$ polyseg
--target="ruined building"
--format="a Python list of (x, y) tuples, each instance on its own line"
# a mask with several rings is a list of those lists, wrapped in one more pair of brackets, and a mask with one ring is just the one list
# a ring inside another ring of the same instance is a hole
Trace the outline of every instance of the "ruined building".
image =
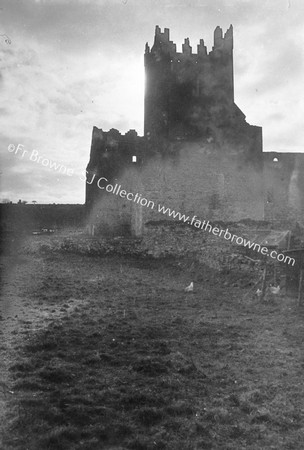
[[(145, 225), (152, 221), (175, 219), (163, 213), (158, 208), (164, 206), (190, 217), (194, 215), (203, 220), (238, 220), (246, 218), (265, 219), (265, 196), (267, 192), (267, 215), (273, 219), (279, 213), (273, 205), (276, 195), (275, 186), (271, 186), (271, 180), (281, 176), (274, 154), (266, 157), (267, 176), (266, 189), (263, 171), (264, 161), (262, 146), (262, 128), (247, 124), (244, 114), (234, 102), (233, 53), (233, 30), (231, 25), (224, 35), (220, 27), (215, 28), (213, 49), (208, 53), (203, 40), (197, 45), (196, 53), (192, 51), (189, 39), (185, 39), (181, 52), (177, 52), (175, 44), (170, 40), (169, 29), (162, 31), (157, 25), (152, 49), (146, 43), (145, 54), (146, 87), (145, 92), (144, 136), (140, 138), (133, 129), (123, 135), (114, 128), (107, 132), (93, 127), (90, 161), (87, 167), (86, 201), (91, 223), (95, 223), (101, 230), (120, 234), (124, 232), (139, 235), (145, 232)], [(294, 211), (303, 207), (297, 193), (293, 192)], [(282, 188), (287, 207), (290, 199), (285, 199), (289, 184), (288, 174)], [(290, 164), (290, 178), (294, 173), (295, 162)], [(300, 177), (299, 173), (294, 186), (297, 192)], [(283, 194), (279, 193), (279, 201), (283, 199)]]

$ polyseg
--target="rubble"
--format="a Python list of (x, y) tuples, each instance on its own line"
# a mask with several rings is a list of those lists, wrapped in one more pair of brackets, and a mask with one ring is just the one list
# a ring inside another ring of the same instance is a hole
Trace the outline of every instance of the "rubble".
[[(257, 253), (256, 259), (243, 254), (241, 246), (233, 246), (231, 242), (207, 232), (199, 231), (192, 227), (175, 224), (163, 222), (147, 226), (145, 234), (140, 238), (128, 238), (121, 236), (111, 238), (99, 236), (92, 237), (84, 233), (76, 233), (36, 236), (32, 236), (20, 249), (20, 253), (53, 252), (67, 252), (93, 256), (122, 255), (141, 258), (156, 259), (173, 259), (179, 261), (187, 261), (187, 268), (194, 264), (198, 272), (205, 268), (216, 273), (228, 276), (230, 283), (240, 286), (250, 285), (251, 281), (257, 279), (261, 274), (262, 264)], [(238, 233), (241, 234), (240, 227), (243, 231), (244, 224), (230, 224), (228, 230), (238, 229)]]

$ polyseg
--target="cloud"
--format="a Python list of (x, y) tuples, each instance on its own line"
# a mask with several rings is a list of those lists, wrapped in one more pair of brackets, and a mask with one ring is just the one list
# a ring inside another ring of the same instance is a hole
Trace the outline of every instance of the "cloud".
[[(141, 61), (129, 55), (119, 61), (111, 60), (99, 50), (98, 55), (99, 65), (96, 64), (96, 54), (94, 50), (80, 59), (71, 54), (67, 54), (63, 62), (60, 54), (47, 43), (39, 43), (34, 39), (29, 38), (26, 43), (16, 39), (14, 46), (2, 48), (2, 97), (5, 107), (0, 120), (1, 129), (6, 130), (1, 139), (2, 146), (6, 149), (9, 143), (20, 144), (29, 152), (35, 149), (41, 154), (68, 165), (72, 165), (79, 171), (84, 169), (88, 161), (92, 126), (96, 125), (105, 129), (116, 127), (126, 132), (130, 127), (140, 129), (142, 125), (143, 111), (142, 105), (144, 76)], [(34, 194), (36, 187), (35, 180), (41, 181), (40, 192), (45, 190), (45, 184), (34, 170), (31, 177)], [(84, 201), (83, 188), (79, 182), (74, 195), (74, 201)], [(65, 188), (66, 196), (61, 194), (60, 197), (71, 198), (71, 194)], [(55, 196), (57, 187), (56, 182), (53, 191)], [(50, 196), (46, 192), (45, 201)], [(123, 72), (123, 81), (119, 78)], [(16, 159), (15, 164), (21, 164)]]
[(274, 0), (262, 2), (254, 0), (103, 0), (9, 0), (0, 12), (5, 26), (3, 30), (11, 39), (10, 45), (2, 40), (0, 44), (0, 90), (2, 101), (0, 112), (1, 145), (5, 170), (5, 182), (2, 186), (13, 200), (29, 195), (28, 201), (36, 198), (40, 201), (84, 201), (84, 186), (78, 177), (57, 177), (51, 170), (6, 157), (8, 143), (21, 144), (30, 152), (34, 149), (46, 157), (81, 171), (85, 169), (89, 156), (92, 129), (94, 125), (104, 129), (117, 128), (122, 132), (134, 127), (141, 135), (143, 127), (144, 75), (143, 58), (145, 42), (153, 43), (155, 24), (170, 28), (171, 38), (180, 50), (184, 37), (189, 37), (194, 51), (200, 38), (204, 39), (210, 52), (213, 42), (213, 31), (218, 24), (225, 31), (232, 22), (234, 29), (235, 101), (246, 115), (249, 123), (263, 126), (264, 150), (277, 150), (283, 147), (287, 151), (302, 150), (304, 135), (302, 130), (303, 104), (303, 57), (301, 48), (304, 36), (302, 29), (304, 6), (300, 0)]

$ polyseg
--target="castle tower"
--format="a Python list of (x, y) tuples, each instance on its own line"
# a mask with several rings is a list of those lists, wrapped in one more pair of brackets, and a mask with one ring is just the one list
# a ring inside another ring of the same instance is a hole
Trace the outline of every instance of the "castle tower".
[(199, 137), (208, 134), (208, 128), (211, 122), (216, 125), (228, 124), (238, 112), (237, 108), (234, 104), (233, 64), (233, 30), (231, 25), (224, 36), (221, 27), (216, 27), (214, 34), (214, 45), (208, 55), (203, 39), (197, 46), (197, 53), (193, 53), (188, 37), (183, 44), (181, 53), (176, 51), (176, 45), (170, 40), (169, 29), (165, 28), (163, 32), (156, 25), (154, 43), (151, 49), (146, 43), (145, 56), (145, 64), (146, 80), (144, 130), (145, 136), (149, 138), (176, 138)]
[[(176, 211), (187, 210), (187, 214), (217, 220), (239, 220), (243, 218), (263, 218), (264, 210), (263, 185), (262, 129), (247, 123), (243, 113), (234, 102), (233, 57), (233, 30), (231, 25), (224, 35), (220, 26), (215, 29), (213, 46), (209, 54), (202, 38), (194, 53), (189, 38), (184, 39), (181, 52), (177, 52), (175, 43), (171, 41), (168, 27), (162, 31), (157, 25), (152, 49), (146, 43), (145, 56), (146, 85), (145, 95), (144, 136), (139, 138), (134, 131), (122, 135), (116, 130), (105, 131), (93, 128), (91, 155), (87, 170), (87, 192), (86, 203), (90, 212), (91, 223), (99, 224), (103, 230), (118, 233), (130, 232), (139, 235), (148, 223), (161, 220), (157, 209), (135, 204), (125, 199), (126, 192), (139, 193), (154, 204), (170, 205)], [(122, 185), (121, 197), (111, 193), (116, 185)], [(109, 188), (104, 185), (109, 182)]]

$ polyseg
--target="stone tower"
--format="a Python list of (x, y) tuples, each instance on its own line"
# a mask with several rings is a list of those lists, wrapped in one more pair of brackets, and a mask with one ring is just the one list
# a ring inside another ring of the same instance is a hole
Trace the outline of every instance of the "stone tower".
[(151, 49), (146, 43), (145, 56), (145, 63), (146, 81), (144, 131), (146, 137), (182, 138), (201, 137), (208, 134), (208, 127), (210, 123), (217, 126), (228, 125), (241, 113), (234, 103), (233, 60), (233, 29), (231, 25), (224, 36), (221, 28), (217, 27), (214, 32), (214, 46), (208, 54), (202, 38), (197, 46), (197, 53), (193, 53), (188, 37), (184, 42), (181, 53), (176, 51), (176, 45), (170, 40), (169, 29), (165, 28), (163, 33), (156, 25), (154, 43)]
[(163, 31), (156, 25), (153, 47), (146, 44), (144, 58), (146, 77), (144, 125), (144, 137), (139, 137), (134, 131), (121, 135), (118, 130), (103, 131), (94, 127), (93, 131), (90, 162), (87, 167), (87, 192), (86, 201), (91, 219), (103, 229), (119, 233), (125, 229), (136, 235), (143, 233), (147, 223), (161, 220), (158, 211), (150, 208), (139, 210), (140, 206), (107, 192), (104, 186), (100, 187), (96, 181), (100, 176), (112, 186), (120, 184), (125, 192), (138, 193), (156, 205), (161, 203), (179, 211), (213, 220), (231, 221), (249, 217), (262, 219), (264, 215), (262, 135), (262, 128), (247, 124), (245, 115), (234, 102), (233, 56), (233, 29), (231, 25), (224, 35), (221, 28), (217, 27), (214, 32), (214, 44), (209, 54), (202, 38), (197, 47), (197, 52), (193, 54), (188, 37), (184, 42), (181, 53), (176, 51), (176, 46), (170, 39), (168, 28)]

